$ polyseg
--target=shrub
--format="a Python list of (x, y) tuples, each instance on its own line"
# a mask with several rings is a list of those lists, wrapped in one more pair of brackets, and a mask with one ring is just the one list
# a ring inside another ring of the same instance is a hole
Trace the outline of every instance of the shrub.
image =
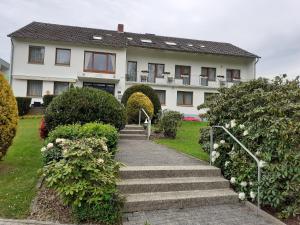
[[(154, 108), (153, 110), (153, 105), (151, 101), (147, 96), (140, 92), (136, 92), (131, 95), (127, 102), (126, 113), (127, 111), (127, 117), (128, 123), (138, 123), (139, 117), (139, 112), (142, 107), (146, 112), (151, 119), (153, 116)], [(141, 114), (141, 119), (144, 120), (145, 120), (145, 116), (142, 112)]]
[(106, 145), (111, 153), (115, 154), (116, 149), (118, 140), (118, 133), (116, 129), (112, 126), (108, 124), (94, 123), (86, 123), (88, 124), (81, 125), (77, 124), (73, 125), (63, 125), (57, 127), (49, 133), (48, 137), (45, 142), (46, 147), (49, 143), (53, 144), (53, 148), (48, 151), (43, 151), (43, 160), (45, 164), (49, 163), (49, 162), (54, 160), (59, 161), (62, 157), (62, 150), (59, 146), (60, 142), (64, 139), (74, 140), (82, 138), (92, 138), (90, 137), (99, 138), (105, 138)]
[[(262, 180), (260, 184), (261, 192), (261, 200), (263, 205), (274, 207), (279, 212), (281, 217), (286, 217), (299, 213), (300, 207), (300, 149), (299, 151), (300, 141), (299, 137), (300, 131), (300, 91), (298, 78), (293, 81), (284, 81), (284, 79), (278, 77), (272, 82), (265, 79), (260, 79), (236, 85), (228, 89), (220, 89), (220, 96), (215, 96), (215, 100), (207, 103), (198, 108), (210, 108), (207, 114), (210, 125), (222, 125), (228, 128), (252, 153), (256, 155), (263, 165)], [(215, 130), (214, 133), (215, 142), (213, 156), (214, 164), (220, 167), (225, 177), (232, 180), (235, 190), (245, 193), (248, 199), (255, 199), (257, 183), (257, 178), (256, 163), (227, 135), (219, 130)], [(202, 134), (199, 142), (203, 143), (203, 148), (209, 151), (209, 140), (208, 129), (200, 131)]]
[(31, 102), (32, 99), (28, 97), (16, 97), (16, 98), (18, 109), (19, 116), (21, 116), (25, 115), (29, 112), (30, 108)]
[(0, 160), (6, 153), (8, 149), (11, 144), (16, 132), (18, 120), (18, 112), (16, 100), (11, 89), (9, 84), (2, 74), (0, 74)]
[[(43, 172), (47, 186), (57, 191), (60, 195), (65, 204), (71, 206), (76, 218), (81, 221), (89, 221), (93, 220), (109, 224), (115, 224), (119, 222), (121, 218), (122, 201), (116, 189), (116, 179), (120, 165), (113, 158), (112, 154), (108, 151), (104, 139), (86, 138), (74, 141), (66, 140), (60, 143), (63, 150), (63, 159), (51, 162), (43, 168)], [(49, 150), (53, 147), (49, 146), (45, 151)]]
[(49, 131), (53, 130), (56, 126), (61, 125), (78, 123), (83, 124), (90, 122), (101, 122), (110, 124), (114, 126), (118, 129), (122, 129), (125, 125), (126, 119), (125, 109), (117, 100), (114, 96), (104, 91), (91, 88), (71, 88), (71, 89), (56, 97), (55, 97), (47, 108), (45, 114), (45, 118), (46, 126)]
[(164, 110), (159, 121), (159, 126), (161, 131), (162, 130), (163, 132), (165, 137), (174, 138), (176, 137), (178, 127), (182, 124), (181, 123), (183, 116), (180, 112), (168, 110)]
[(158, 115), (161, 110), (161, 105), (158, 97), (154, 89), (147, 85), (141, 84), (137, 85), (135, 85), (130, 87), (126, 89), (122, 97), (121, 101), (126, 107), (129, 98), (133, 93), (137, 92), (141, 92), (147, 96), (151, 101), (153, 105), (154, 109), (154, 119), (155, 121), (158, 117)]
[(48, 95), (44, 95), (43, 98), (43, 103), (44, 107), (46, 107), (52, 102), (53, 98), (57, 97), (55, 96), (57, 95), (53, 95), (47, 94)]
[(44, 118), (42, 118), (40, 124), (39, 133), (41, 138), (44, 139), (48, 136), (48, 132), (46, 127)]

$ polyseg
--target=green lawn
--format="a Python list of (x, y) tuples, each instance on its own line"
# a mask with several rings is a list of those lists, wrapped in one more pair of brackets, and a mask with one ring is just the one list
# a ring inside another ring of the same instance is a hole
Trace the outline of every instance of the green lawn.
[(166, 138), (154, 140), (158, 143), (165, 145), (176, 150), (193, 156), (203, 160), (208, 160), (208, 154), (202, 150), (202, 149), (199, 143), (198, 145), (200, 127), (206, 126), (207, 123), (201, 122), (183, 121), (182, 125), (179, 129), (177, 133), (177, 137), (174, 139), (164, 139)]
[(37, 170), (42, 166), (40, 150), (43, 141), (39, 139), (38, 129), (41, 118), (33, 118), (29, 119), (20, 119), (16, 137), (6, 156), (3, 161), (0, 161), (0, 217), (13, 218), (24, 218), (28, 216), (31, 202), (35, 195), (36, 191), (35, 187), (38, 179)]

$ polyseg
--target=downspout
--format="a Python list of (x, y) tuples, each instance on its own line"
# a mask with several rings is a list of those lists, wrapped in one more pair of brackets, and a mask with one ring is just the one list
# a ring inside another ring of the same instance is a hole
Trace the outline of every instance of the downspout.
[(12, 38), (11, 39), (11, 54), (10, 67), (10, 71), (9, 82), (12, 87), (12, 81), (13, 67), (14, 52), (14, 44)]
[(256, 65), (259, 61), (260, 57), (257, 57), (255, 61), (254, 68), (254, 81), (256, 78)]

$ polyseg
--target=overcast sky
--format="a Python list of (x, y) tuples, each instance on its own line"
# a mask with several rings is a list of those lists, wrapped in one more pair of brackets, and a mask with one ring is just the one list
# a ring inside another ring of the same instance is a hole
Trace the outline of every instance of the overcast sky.
[(118, 23), (123, 23), (126, 31), (142, 33), (152, 33), (163, 35), (225, 42), (229, 42), (262, 57), (258, 64), (257, 75), (271, 78), (278, 74), (287, 73), (290, 78), (300, 75), (300, 0), (294, 0), (118, 0), (32, 0), (0, 0), (0, 57), (8, 61), (10, 57), (10, 40), (6, 35), (33, 21), (45, 22), (108, 29), (116, 29)]

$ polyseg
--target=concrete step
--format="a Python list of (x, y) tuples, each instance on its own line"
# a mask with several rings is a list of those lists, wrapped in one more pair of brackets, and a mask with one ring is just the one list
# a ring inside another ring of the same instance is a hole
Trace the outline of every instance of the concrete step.
[(124, 129), (125, 130), (143, 130), (145, 129), (141, 126), (136, 124), (129, 124), (131, 125), (126, 125)]
[(223, 189), (229, 188), (229, 182), (221, 177), (176, 177), (174, 178), (159, 178), (137, 179), (129, 179), (123, 180), (117, 183), (118, 188), (120, 192), (125, 194), (132, 193), (160, 192), (178, 191), (193, 190)]
[(145, 136), (145, 130), (144, 129), (142, 130), (128, 130), (124, 129), (120, 131), (120, 134), (144, 134)]
[(229, 189), (216, 189), (214, 190), (199, 190), (185, 191), (163, 192), (157, 192), (145, 193), (131, 194), (125, 195), (127, 201), (125, 201), (124, 212), (146, 211), (153, 210), (165, 209), (176, 208), (183, 208), (203, 206), (211, 205), (228, 204), (238, 203), (238, 197), (236, 193)]
[(119, 138), (121, 139), (134, 140), (147, 140), (147, 135), (143, 134), (119, 134)]
[(189, 166), (132, 166), (124, 167), (120, 168), (120, 172), (119, 172), (121, 179), (130, 179), (151, 178), (160, 178), (183, 177), (210, 177), (219, 176), (221, 175), (220, 170), (220, 169), (212, 166), (206, 165), (193, 165)]

